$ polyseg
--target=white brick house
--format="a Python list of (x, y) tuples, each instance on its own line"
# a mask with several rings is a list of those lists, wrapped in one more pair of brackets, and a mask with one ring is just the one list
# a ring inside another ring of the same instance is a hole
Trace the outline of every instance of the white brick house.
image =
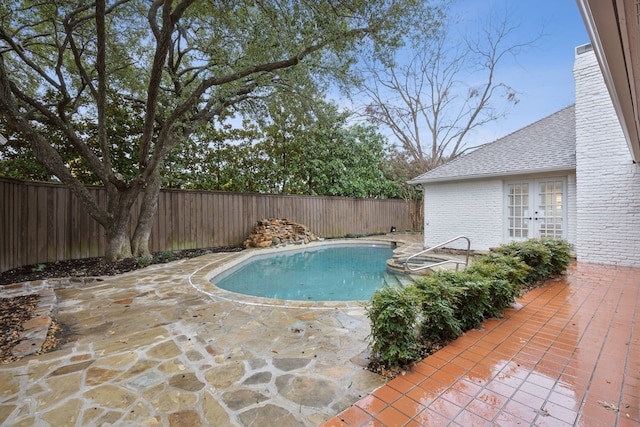
[(634, 163), (634, 145), (630, 143), (628, 129), (621, 125), (619, 108), (615, 108), (594, 50), (588, 45), (576, 49), (574, 72), (576, 87), (576, 104), (409, 181), (424, 188), (425, 210), (424, 243), (428, 248), (461, 234), (470, 237), (474, 250), (486, 250), (505, 242), (533, 237), (558, 237), (567, 239), (573, 244), (579, 261), (612, 264), (640, 266), (640, 165)]
[(577, 55), (574, 70), (576, 82), (576, 115), (577, 205), (577, 233), (576, 250), (579, 261), (613, 264), (640, 266), (640, 166), (632, 161), (625, 137), (593, 52), (588, 51)]

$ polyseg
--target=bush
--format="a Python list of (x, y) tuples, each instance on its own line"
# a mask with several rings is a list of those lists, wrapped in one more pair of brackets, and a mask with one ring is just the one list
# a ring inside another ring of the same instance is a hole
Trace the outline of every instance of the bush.
[(469, 280), (461, 288), (461, 297), (458, 303), (458, 313), (463, 331), (469, 330), (479, 327), (484, 319), (496, 313), (499, 317), (501, 310), (495, 310), (492, 308), (493, 302), (491, 298), (492, 294), (490, 290), (492, 282), (489, 280), (475, 281)]
[(137, 262), (140, 267), (146, 267), (152, 264), (153, 260), (153, 258), (152, 257), (148, 257), (144, 256), (137, 259)]
[(517, 297), (519, 296), (519, 286), (515, 286), (507, 280), (501, 279), (487, 279), (487, 284), (488, 298), (491, 303), (487, 307), (484, 313), (484, 318), (497, 317), (501, 317), (504, 310), (512, 305)]
[(371, 332), (369, 337), (372, 344), (372, 353), (383, 364), (390, 366), (403, 366), (415, 361), (420, 357), (421, 349), (417, 334), (417, 321), (419, 310), (419, 295), (412, 286), (405, 288), (385, 287), (375, 292), (367, 308), (367, 315), (371, 321)]
[(465, 270), (461, 272), (437, 272), (426, 278), (415, 281), (416, 287), (422, 291), (422, 336), (426, 339), (432, 341), (447, 341), (454, 339), (466, 330), (478, 327), (483, 320), (489, 317), (500, 317), (502, 311), (513, 303), (518, 294), (519, 286), (514, 286), (508, 281), (499, 277), (484, 276), (480, 274), (483, 270)]
[(571, 253), (571, 245), (566, 240), (550, 239), (544, 239), (540, 242), (550, 251), (551, 257), (549, 268), (550, 276), (555, 276), (560, 274), (566, 270), (573, 260)]
[(532, 268), (527, 277), (526, 283), (532, 283), (552, 277), (564, 271), (571, 261), (570, 252), (570, 244), (564, 240), (542, 239), (530, 239), (523, 242), (513, 242), (500, 246), (496, 251), (501, 254), (519, 258)]
[(555, 276), (565, 270), (571, 261), (570, 246), (565, 240), (532, 239), (524, 242), (516, 242), (503, 245), (497, 251), (476, 259), (471, 266), (460, 272), (441, 271), (420, 279), (406, 288), (385, 288), (375, 293), (367, 309), (372, 331), (370, 337), (373, 347), (373, 355), (378, 358), (379, 362), (388, 366), (403, 366), (419, 359), (424, 352), (423, 345), (438, 346), (456, 338), (465, 331), (479, 326), (484, 319), (491, 317), (500, 317), (503, 311), (513, 303), (522, 289), (535, 282)]
[(153, 259), (155, 262), (159, 262), (160, 263), (174, 260), (177, 256), (171, 251), (163, 251), (155, 254), (154, 253)]
[(415, 281), (416, 289), (420, 292), (421, 310), (420, 334), (422, 338), (432, 343), (455, 339), (462, 333), (461, 323), (457, 316), (456, 309), (460, 291), (452, 282), (451, 278), (455, 277), (456, 273), (436, 273), (432, 275)]
[(532, 268), (527, 265), (522, 259), (513, 256), (497, 253), (490, 253), (474, 260), (472, 264), (464, 270), (467, 274), (476, 276), (479, 278), (487, 278), (505, 281), (511, 284), (516, 288), (520, 289), (526, 285), (528, 276)]

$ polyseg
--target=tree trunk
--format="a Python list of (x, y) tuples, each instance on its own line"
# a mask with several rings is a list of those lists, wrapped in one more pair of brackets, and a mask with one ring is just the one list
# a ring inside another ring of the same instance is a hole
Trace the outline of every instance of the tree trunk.
[(131, 241), (131, 247), (133, 255), (137, 257), (145, 257), (151, 255), (149, 248), (149, 242), (153, 220), (158, 208), (158, 200), (161, 183), (161, 179), (159, 171), (160, 167), (156, 170), (150, 181), (144, 189), (143, 198), (135, 231)]
[(127, 231), (128, 225), (128, 217), (126, 223), (118, 222), (107, 228), (106, 233), (107, 245), (106, 247), (105, 260), (111, 262), (120, 259), (128, 258), (132, 256), (131, 250), (131, 246)]
[(130, 236), (129, 231), (132, 206), (140, 191), (140, 187), (135, 185), (126, 189), (117, 189), (115, 186), (107, 185), (107, 202), (110, 219), (104, 226), (107, 243), (106, 247), (105, 258), (108, 261), (113, 261), (121, 259), (132, 257)]
[(411, 199), (407, 200), (412, 228), (415, 231), (423, 231), (424, 223), (424, 204), (422, 198), (418, 198), (416, 199)]

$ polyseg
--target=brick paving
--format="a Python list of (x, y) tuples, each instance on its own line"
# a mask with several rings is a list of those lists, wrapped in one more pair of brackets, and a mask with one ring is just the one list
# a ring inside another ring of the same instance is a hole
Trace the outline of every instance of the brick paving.
[(566, 275), (526, 294), (513, 309), (508, 310), (503, 318), (485, 321), (482, 330), (472, 330), (414, 366), (408, 373), (389, 382), (325, 423), (323, 427), (369, 426), (640, 426), (640, 333), (636, 327), (640, 286), (640, 269), (579, 263), (571, 266)]

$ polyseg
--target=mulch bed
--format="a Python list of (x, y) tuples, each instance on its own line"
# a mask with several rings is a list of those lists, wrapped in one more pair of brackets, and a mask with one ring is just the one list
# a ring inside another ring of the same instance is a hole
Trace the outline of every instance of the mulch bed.
[(0, 323), (1, 327), (0, 340), (0, 363), (7, 363), (16, 359), (11, 352), (12, 348), (19, 343), (20, 334), (23, 331), (22, 324), (31, 318), (33, 313), (37, 307), (39, 296), (34, 294), (7, 298), (0, 298)]
[(181, 259), (195, 257), (209, 253), (226, 252), (237, 252), (243, 250), (243, 247), (235, 246), (231, 247), (220, 247), (204, 249), (189, 249), (172, 252), (163, 252), (157, 253), (151, 258), (138, 259), (133, 257), (113, 262), (106, 262), (101, 258), (93, 258), (70, 260), (41, 264), (24, 266), (0, 273), (0, 285), (4, 285), (29, 281), (42, 280), (50, 278), (111, 276), (139, 269), (154, 264), (164, 263)]
[[(163, 252), (156, 254), (151, 258), (140, 259), (132, 258), (111, 262), (105, 262), (100, 258), (93, 258), (62, 261), (51, 263), (25, 266), (7, 271), (0, 274), (0, 286), (29, 281), (43, 280), (51, 278), (111, 276), (139, 269), (149, 265), (163, 263), (218, 252), (237, 252), (243, 250), (243, 247), (217, 247), (205, 249), (193, 249), (170, 252)], [(34, 312), (37, 307), (39, 297), (34, 294), (0, 299), (0, 364), (8, 363), (18, 359), (11, 354), (12, 348), (19, 343), (23, 323), (31, 319)], [(48, 337), (41, 351), (45, 352), (56, 348), (59, 342), (58, 336), (62, 331), (63, 327), (53, 320)]]

